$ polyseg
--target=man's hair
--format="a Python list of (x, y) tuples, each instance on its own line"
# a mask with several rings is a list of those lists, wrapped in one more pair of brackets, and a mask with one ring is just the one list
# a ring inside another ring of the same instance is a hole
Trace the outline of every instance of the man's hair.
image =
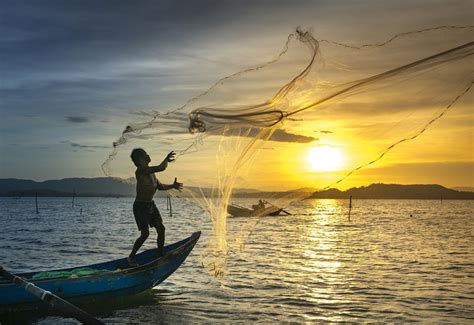
[(140, 158), (145, 156), (146, 154), (145, 150), (141, 148), (136, 148), (134, 149), (133, 149), (130, 156), (134, 164), (138, 167), (138, 162)]

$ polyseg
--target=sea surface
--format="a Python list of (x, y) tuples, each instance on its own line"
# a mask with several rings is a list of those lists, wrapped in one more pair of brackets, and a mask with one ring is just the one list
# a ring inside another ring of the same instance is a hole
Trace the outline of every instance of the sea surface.
[[(301, 322), (377, 322), (474, 323), (474, 201), (394, 200), (354, 200), (350, 220), (348, 220), (348, 202), (344, 200), (308, 200), (295, 203), (286, 209), (293, 215), (261, 218), (255, 225), (242, 251), (232, 251), (228, 258), (228, 266), (223, 279), (211, 277), (202, 266), (201, 256), (212, 231), (210, 219), (199, 207), (180, 199), (173, 199), (173, 215), (169, 217), (165, 199), (155, 199), (162, 212), (167, 235), (166, 242), (171, 243), (187, 237), (196, 230), (203, 230), (202, 238), (183, 265), (163, 283), (139, 296), (126, 299), (120, 304), (98, 306), (89, 311), (106, 323), (112, 324)], [(0, 264), (11, 271), (19, 272), (79, 266), (124, 257), (128, 254), (138, 233), (132, 213), (133, 198), (76, 198), (74, 208), (70, 198), (39, 198), (39, 215), (35, 211), (34, 198), (0, 198)], [(76, 320), (50, 315), (28, 317), (27, 322), (42, 324), (77, 324)], [(248, 226), (251, 220), (228, 219), (230, 232)], [(150, 248), (155, 246), (154, 231), (144, 246)], [(237, 203), (249, 206), (256, 200), (240, 199)]]

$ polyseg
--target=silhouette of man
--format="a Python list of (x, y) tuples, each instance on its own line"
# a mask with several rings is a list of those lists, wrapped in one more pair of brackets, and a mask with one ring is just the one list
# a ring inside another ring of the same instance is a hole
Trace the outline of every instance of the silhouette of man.
[(155, 227), (157, 234), (158, 257), (163, 256), (163, 250), (165, 239), (165, 229), (161, 215), (153, 200), (156, 190), (166, 190), (173, 189), (182, 190), (183, 184), (178, 182), (176, 177), (174, 183), (169, 185), (160, 183), (156, 178), (155, 173), (163, 171), (167, 168), (169, 162), (175, 161), (175, 154), (172, 150), (158, 166), (149, 166), (151, 159), (144, 149), (138, 148), (131, 151), (131, 158), (137, 168), (135, 174), (137, 183), (136, 186), (136, 198), (133, 205), (133, 211), (136, 223), (141, 233), (135, 242), (132, 251), (128, 258), (129, 266), (138, 266), (135, 256), (137, 252), (149, 236), (149, 227)]

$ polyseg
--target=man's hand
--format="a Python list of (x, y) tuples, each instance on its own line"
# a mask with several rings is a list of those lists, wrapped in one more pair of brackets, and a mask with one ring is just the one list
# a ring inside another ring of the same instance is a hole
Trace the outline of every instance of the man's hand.
[(173, 184), (173, 188), (178, 190), (181, 191), (182, 191), (183, 187), (183, 183), (180, 183), (178, 182), (176, 176)]
[(175, 159), (175, 155), (177, 154), (173, 151), (172, 151), (166, 156), (165, 160), (168, 162), (173, 162)]

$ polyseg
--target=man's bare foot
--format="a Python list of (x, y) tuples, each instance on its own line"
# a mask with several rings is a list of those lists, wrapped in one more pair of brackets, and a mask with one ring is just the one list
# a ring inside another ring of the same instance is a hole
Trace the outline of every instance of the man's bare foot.
[(136, 260), (135, 257), (128, 256), (130, 257), (127, 258), (129, 265), (129, 266), (134, 267), (140, 266), (139, 265)]

